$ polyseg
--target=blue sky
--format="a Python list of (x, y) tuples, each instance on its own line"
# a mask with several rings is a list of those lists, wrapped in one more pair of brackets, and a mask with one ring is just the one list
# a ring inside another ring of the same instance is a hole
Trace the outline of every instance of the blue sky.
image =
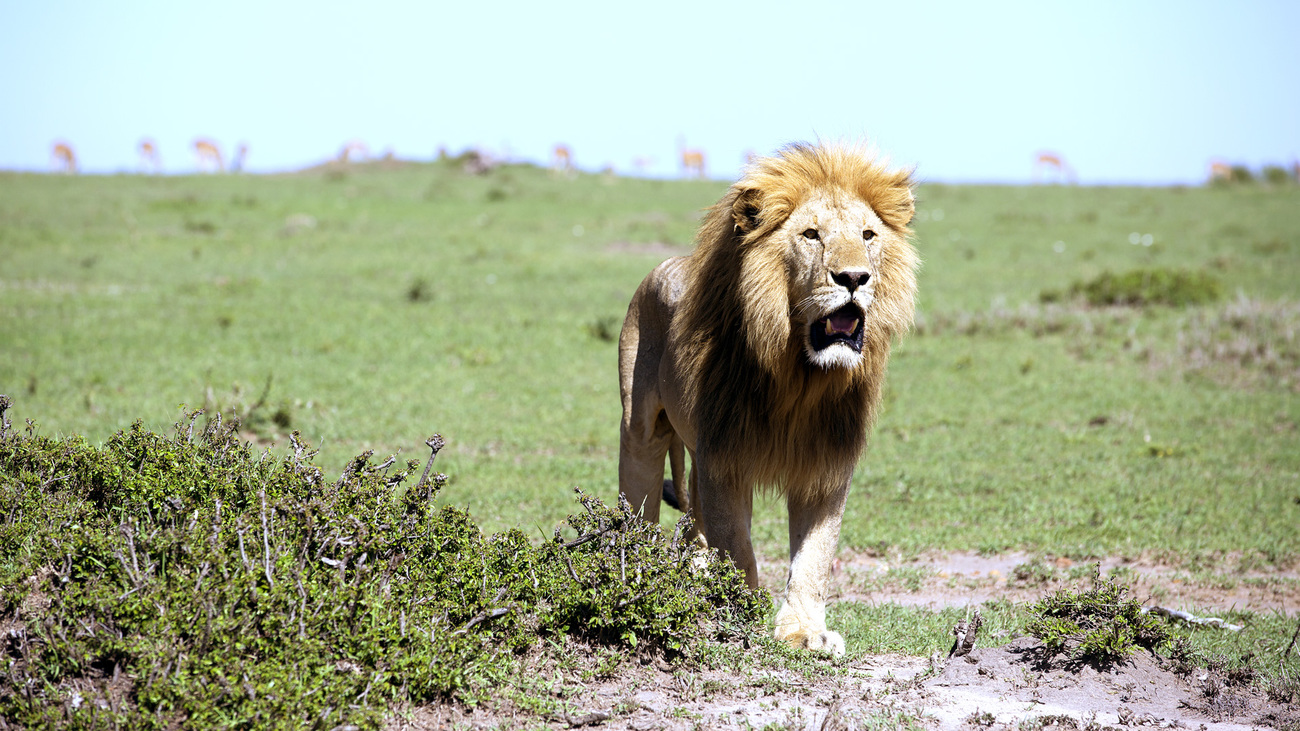
[(199, 135), (217, 140), (229, 154), (241, 141), (250, 147), (246, 166), (255, 172), (295, 169), (329, 159), (350, 138), (415, 160), (475, 146), (509, 158), (546, 162), (555, 143), (571, 146), (579, 167), (633, 172), (636, 158), (648, 158), (650, 174), (673, 175), (679, 143), (706, 151), (711, 176), (732, 178), (747, 151), (768, 152), (792, 140), (868, 138), (901, 163), (916, 165), (922, 181), (1028, 182), (1036, 151), (1057, 150), (1085, 182), (1161, 184), (1202, 181), (1211, 158), (1257, 167), (1300, 159), (1300, 3), (1294, 2), (772, 2), (411, 2), (383, 0), (368, 2), (92, 2), (0, 0), (0, 169), (48, 170), (53, 141), (71, 142), (86, 172), (136, 170), (138, 140), (156, 138), (167, 172), (192, 172), (196, 164), (189, 144)]

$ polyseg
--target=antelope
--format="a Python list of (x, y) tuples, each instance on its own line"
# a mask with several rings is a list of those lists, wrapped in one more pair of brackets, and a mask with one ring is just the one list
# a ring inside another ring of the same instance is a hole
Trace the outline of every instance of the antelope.
[(237, 148), (234, 157), (232, 158), (230, 170), (234, 173), (238, 173), (242, 171), (248, 150), (247, 144), (241, 142)]
[(1033, 175), (1035, 181), (1042, 179), (1047, 172), (1054, 171), (1057, 179), (1071, 182), (1075, 182), (1075, 173), (1059, 153), (1044, 151), (1038, 153), (1035, 160)]
[(162, 167), (160, 157), (156, 142), (151, 138), (146, 137), (141, 140), (138, 146), (140, 158), (140, 170), (145, 171), (161, 172)]
[(680, 153), (682, 171), (684, 176), (697, 178), (701, 179), (705, 178), (705, 155), (703, 151), (698, 149), (689, 149), (683, 148)]
[(365, 143), (358, 139), (353, 139), (344, 143), (338, 155), (338, 162), (345, 164), (364, 161), (369, 158), (369, 150)]
[(552, 165), (552, 171), (558, 175), (567, 175), (573, 171), (572, 154), (571, 150), (567, 145), (561, 144), (556, 144), (553, 150)]
[(53, 168), (57, 171), (72, 174), (77, 173), (77, 163), (75, 154), (70, 143), (64, 142), (58, 142), (53, 145), (51, 156)]
[(199, 170), (204, 171), (211, 165), (215, 166), (215, 172), (224, 172), (225, 168), (223, 159), (217, 143), (208, 139), (201, 138), (194, 141), (193, 145), (197, 158)]

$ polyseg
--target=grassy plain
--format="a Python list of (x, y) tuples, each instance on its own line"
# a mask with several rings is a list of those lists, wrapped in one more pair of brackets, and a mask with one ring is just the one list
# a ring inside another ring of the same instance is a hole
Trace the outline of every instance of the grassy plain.
[[(291, 429), (322, 449), (317, 465), (337, 470), (362, 449), (423, 459), (425, 437), (439, 431), (450, 442), (438, 465), (452, 477), (442, 499), (467, 507), (486, 529), (549, 530), (574, 510), (574, 485), (611, 501), (616, 493), (618, 399), (614, 340), (630, 293), (658, 260), (688, 250), (700, 212), (725, 190), (725, 184), (580, 176), (569, 180), (523, 165), (471, 177), (452, 164), (373, 164), (272, 176), (88, 177), (0, 174), (0, 392), (14, 397), (13, 419), (33, 418), (47, 435), (81, 433), (98, 442), (137, 419), (162, 432), (180, 416), (179, 405), (240, 411), (258, 442), (284, 451)], [(918, 247), (924, 259), (917, 329), (895, 348), (882, 417), (854, 481), (842, 542), (848, 550), (909, 556), (928, 550), (1028, 551), (1072, 557), (1156, 554), (1191, 563), (1231, 556), (1243, 565), (1287, 565), (1300, 557), (1300, 312), (1294, 289), (1300, 274), (1300, 189), (1293, 185), (1193, 189), (933, 186), (919, 188)], [(1102, 273), (1164, 267), (1212, 274), (1226, 293), (1218, 302), (1192, 307), (1098, 308), (1059, 294)], [(778, 557), (786, 550), (783, 509), (768, 499), (754, 522), (760, 553)]]
[[(423, 460), (433, 431), (449, 439), (436, 467), (451, 476), (439, 499), (463, 507), (488, 532), (517, 527), (538, 540), (576, 511), (574, 485), (611, 503), (616, 495), (618, 397), (614, 340), (630, 293), (663, 257), (688, 251), (699, 213), (726, 189), (723, 183), (638, 180), (586, 175), (560, 180), (535, 167), (511, 166), (473, 177), (451, 164), (402, 164), (326, 168), (281, 176), (77, 177), (0, 174), (0, 393), (13, 397), (12, 420), (34, 419), (44, 435), (83, 434), (96, 444), (138, 420), (164, 434), (186, 406), (241, 415), (245, 438), (285, 456), (293, 429), (322, 451), (314, 463), (334, 476), (361, 450)], [(880, 423), (856, 475), (841, 542), (844, 552), (906, 559), (930, 551), (1028, 552), (1046, 573), (1043, 557), (1151, 556), (1224, 582), (1291, 581), (1300, 552), (1300, 313), (1294, 283), (1300, 273), (1300, 188), (1292, 185), (1171, 189), (922, 185), (916, 227), (924, 264), (916, 331), (896, 346)], [(854, 657), (890, 651), (924, 656), (945, 647), (962, 609), (920, 610), (886, 602), (842, 601), (828, 610)], [(1231, 611), (1222, 615), (1247, 627), (1238, 635), (1176, 627), (1202, 653), (1296, 677), (1292, 615)], [(1100, 276), (1138, 271), (1209, 275), (1223, 296), (1194, 306), (1100, 307), (1075, 295)], [(501, 696), (541, 718), (588, 692), (580, 685), (555, 693), (533, 657), (486, 665), (460, 698)], [(29, 612), (28, 582), (38, 586), (61, 525), (11, 535), (31, 580), (7, 582), (13, 604), (35, 637), (44, 618)], [(226, 694), (175, 717), (264, 712), (281, 669), (267, 652), (248, 698)], [(707, 650), (740, 667), (778, 665), (821, 679), (832, 665), (761, 642), (756, 653), (728, 646)], [(613, 672), (628, 648), (573, 653), (550, 639), (546, 647), (577, 677)], [(767, 499), (754, 520), (759, 552), (770, 559), (786, 552), (783, 509)], [(989, 643), (1024, 629), (1025, 608), (1002, 599), (983, 604)], [(393, 658), (424, 658), (408, 648), (386, 655), (365, 642), (352, 653), (381, 670)], [(404, 603), (384, 602), (389, 622), (369, 629), (406, 638)], [(296, 663), (288, 687), (308, 697), (335, 680), (301, 677)], [(231, 617), (280, 622), (284, 608), (249, 611), (232, 601)], [(16, 521), (59, 506), (17, 491), (30, 505), (7, 516)], [(103, 536), (73, 534), (88, 543), (132, 540), (110, 519)], [(885, 576), (920, 586), (925, 571), (904, 565)], [(266, 527), (264, 502), (232, 524)], [(407, 696), (404, 685), (374, 694), (375, 704)], [(8, 480), (62, 489), (40, 473)], [(187, 588), (169, 606), (193, 611)], [(68, 678), (51, 670), (51, 689)], [(206, 669), (224, 677), (224, 660)]]

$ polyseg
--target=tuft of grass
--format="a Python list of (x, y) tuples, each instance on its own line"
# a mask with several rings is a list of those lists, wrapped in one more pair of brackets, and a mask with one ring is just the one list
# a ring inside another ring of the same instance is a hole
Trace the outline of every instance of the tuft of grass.
[(289, 433), (293, 426), (296, 409), (302, 407), (302, 403), (283, 400), (273, 404), (270, 397), (275, 374), (269, 374), (256, 399), (249, 398), (253, 395), (238, 383), (232, 385), (231, 393), (226, 398), (218, 399), (210, 387), (206, 389), (203, 412), (215, 415), (207, 418), (209, 424), (215, 419), (221, 419), (222, 415), (235, 420), (245, 435), (261, 440), (272, 440), (281, 438)]
[(604, 342), (614, 342), (618, 340), (622, 325), (622, 319), (614, 316), (602, 316), (587, 323), (585, 328), (588, 335), (597, 340)]
[(1118, 274), (1107, 271), (1088, 281), (1076, 282), (1069, 288), (1072, 296), (1081, 296), (1092, 306), (1132, 306), (1165, 305), (1178, 307), (1211, 303), (1222, 297), (1222, 286), (1218, 279), (1206, 272), (1160, 268), (1134, 269)]
[(425, 277), (416, 277), (409, 285), (406, 291), (406, 299), (413, 303), (428, 301), (433, 298), (433, 293), (430, 286), (430, 282)]
[(1265, 181), (1271, 185), (1284, 185), (1296, 182), (1292, 174), (1286, 168), (1276, 165), (1266, 165), (1262, 171), (1262, 176)]
[(1039, 586), (1050, 582), (1055, 579), (1057, 573), (1055, 568), (1041, 558), (1037, 557), (1026, 563), (1016, 565), (1012, 571), (1012, 577), (1019, 584), (1027, 586)]
[(1219, 308), (1195, 312), (1179, 323), (1177, 359), (1185, 368), (1203, 370), (1219, 381), (1231, 384), (1237, 382), (1268, 381), (1285, 385), (1300, 384), (1300, 303), (1290, 302), (1268, 303), (1239, 296)]
[[(837, 602), (828, 606), (828, 625), (844, 634), (850, 656), (861, 654), (897, 653), (926, 657), (937, 651), (946, 651), (952, 643), (952, 629), (957, 622), (969, 618), (969, 609), (948, 608), (937, 611), (923, 608), (907, 607), (893, 603), (867, 604), (856, 602)], [(976, 646), (983, 647), (1005, 644), (1021, 629), (1024, 622), (1023, 610), (1009, 601), (990, 601), (979, 607), (984, 621)]]
[(1169, 630), (1159, 619), (1143, 612), (1142, 602), (1126, 597), (1129, 588), (1110, 578), (1103, 578), (1095, 568), (1090, 588), (1075, 592), (1067, 589), (1059, 590), (1036, 602), (1030, 610), (1034, 616), (1025, 627), (1027, 633), (1042, 641), (1050, 657), (1068, 651), (1071, 660), (1101, 668), (1106, 668), (1120, 662), (1138, 648), (1154, 650), (1169, 640)]
[(1228, 182), (1245, 184), (1246, 183), (1251, 183), (1255, 181), (1255, 176), (1249, 168), (1244, 165), (1239, 164), (1230, 166), (1228, 177)]
[[(167, 438), (135, 424), (97, 448), (78, 436), (56, 439), (10, 429), (7, 420), (0, 431), (0, 620), (8, 665), (0, 683), (0, 719), (19, 728), (114, 726), (145, 728), (238, 726), (263, 728), (376, 727), (392, 704), (420, 703), (488, 690), (511, 670), (520, 654), (541, 644), (575, 638), (600, 646), (690, 658), (716, 640), (747, 636), (770, 610), (766, 596), (750, 590), (730, 563), (635, 518), (626, 503), (613, 508), (579, 493), (582, 511), (538, 546), (517, 530), (486, 536), (464, 509), (434, 503), (447, 478), (428, 469), (412, 484), (418, 460), (373, 462), (370, 451), (353, 458), (337, 480), (327, 480), (296, 433), (286, 457), (256, 452), (240, 440), (237, 421), (215, 418), (195, 434), (199, 411), (187, 414)], [(436, 436), (427, 442), (436, 456), (443, 443)]]

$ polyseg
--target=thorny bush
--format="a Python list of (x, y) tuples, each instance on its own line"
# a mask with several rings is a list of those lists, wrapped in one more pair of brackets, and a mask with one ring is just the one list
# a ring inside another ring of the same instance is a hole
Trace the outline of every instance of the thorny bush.
[[(769, 606), (729, 564), (634, 517), (625, 503), (611, 508), (580, 492), (582, 511), (551, 539), (535, 546), (518, 529), (485, 537), (464, 509), (434, 504), (445, 475), (408, 482), (419, 462), (372, 464), (370, 452), (354, 458), (336, 481), (326, 479), (295, 432), (292, 454), (278, 458), (239, 441), (236, 423), (215, 418), (195, 435), (193, 411), (165, 438), (136, 424), (97, 447), (76, 436), (60, 440), (41, 436), (30, 420), (25, 433), (0, 425), (0, 640), (5, 654), (0, 682), (0, 727), (293, 727), (378, 726), (388, 707), (476, 693), (509, 675), (519, 654), (545, 640), (571, 636), (637, 651), (689, 656), (706, 642), (753, 632)], [(428, 441), (436, 456), (441, 438)], [(0, 417), (9, 400), (0, 395)]]

